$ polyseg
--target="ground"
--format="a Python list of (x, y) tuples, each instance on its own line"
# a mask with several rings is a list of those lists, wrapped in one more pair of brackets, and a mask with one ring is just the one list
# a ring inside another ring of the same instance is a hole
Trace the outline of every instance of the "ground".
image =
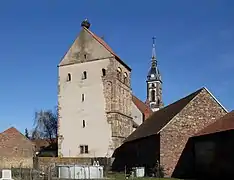
[[(110, 179), (122, 180), (126, 179), (125, 176), (125, 174), (123, 173), (111, 173), (113, 174), (109, 174), (106, 176)], [(177, 180), (179, 179), (167, 178), (154, 178), (150, 177), (138, 178), (134, 177), (136, 178), (129, 178), (129, 180), (135, 179), (140, 180)]]

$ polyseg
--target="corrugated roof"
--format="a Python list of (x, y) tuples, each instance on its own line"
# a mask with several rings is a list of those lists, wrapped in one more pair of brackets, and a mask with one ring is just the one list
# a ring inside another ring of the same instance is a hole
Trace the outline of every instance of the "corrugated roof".
[(230, 130), (234, 130), (234, 110), (233, 110), (222, 117), (218, 119), (218, 120), (211, 124), (206, 127), (197, 133), (195, 136), (200, 136), (214, 133), (226, 131)]
[(142, 138), (156, 134), (172, 120), (172, 118), (182, 110), (189, 102), (201, 92), (204, 88), (201, 88), (193, 93), (169, 105), (155, 112), (130, 135), (125, 141), (126, 142), (127, 142)]

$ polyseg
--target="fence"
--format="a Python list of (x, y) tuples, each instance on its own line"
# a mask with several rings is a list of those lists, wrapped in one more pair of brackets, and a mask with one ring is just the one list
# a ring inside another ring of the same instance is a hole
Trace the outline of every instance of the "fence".
[[(89, 160), (82, 158), (84, 159), (68, 158), (60, 158), (56, 157), (52, 158), (44, 158), (38, 157), (40, 158), (34, 158), (34, 168), (32, 168), (14, 167), (10, 168), (12, 172), (12, 178), (15, 180), (53, 180), (58, 179), (58, 169), (57, 165), (67, 165), (84, 164), (89, 165), (93, 164), (93, 160), (99, 161), (99, 164), (104, 166), (104, 176), (106, 176), (107, 172), (109, 169), (110, 159), (106, 158), (97, 158), (93, 159), (89, 158)], [(2, 177), (1, 172), (2, 174), (2, 169), (0, 169), (0, 177)]]

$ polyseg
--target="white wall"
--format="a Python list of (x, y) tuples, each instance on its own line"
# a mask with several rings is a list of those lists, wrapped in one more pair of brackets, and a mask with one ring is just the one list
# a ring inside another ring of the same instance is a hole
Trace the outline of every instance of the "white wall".
[[(59, 104), (61, 108), (60, 113), (60, 127), (59, 132), (64, 138), (61, 145), (61, 152), (64, 157), (74, 156), (89, 157), (100, 157), (106, 156), (108, 149), (109, 143), (111, 140), (111, 128), (107, 121), (105, 110), (105, 102), (102, 79), (102, 68), (107, 68), (109, 63), (109, 59), (105, 59), (103, 60), (93, 61), (85, 63), (63, 66), (59, 67), (59, 77), (60, 89)], [(80, 145), (88, 145), (89, 150), (89, 154), (80, 154)], [(87, 79), (82, 80), (82, 74), (83, 70), (87, 72)], [(68, 73), (72, 74), (71, 75), (71, 82), (66, 82)], [(85, 98), (84, 102), (81, 101), (82, 94), (85, 94)], [(82, 121), (85, 120), (86, 124), (85, 128), (82, 127)]]
[(132, 103), (132, 115), (133, 119), (136, 124), (141, 125), (143, 121), (143, 114), (141, 112), (134, 103), (133, 101)]

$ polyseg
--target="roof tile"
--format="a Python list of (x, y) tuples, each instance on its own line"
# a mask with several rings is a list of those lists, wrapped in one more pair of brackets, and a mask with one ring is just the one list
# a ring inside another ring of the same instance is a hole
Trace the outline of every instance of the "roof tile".
[(229, 130), (234, 130), (234, 110), (230, 112), (217, 120), (213, 123), (209, 125), (197, 133), (195, 136), (200, 136), (214, 133), (221, 132)]
[(155, 112), (145, 121), (129, 136), (128, 135), (127, 139), (124, 141), (127, 142), (142, 138), (156, 134), (172, 120), (174, 116), (180, 112), (189, 102), (201, 92), (204, 88), (201, 88), (193, 93), (169, 105)]

